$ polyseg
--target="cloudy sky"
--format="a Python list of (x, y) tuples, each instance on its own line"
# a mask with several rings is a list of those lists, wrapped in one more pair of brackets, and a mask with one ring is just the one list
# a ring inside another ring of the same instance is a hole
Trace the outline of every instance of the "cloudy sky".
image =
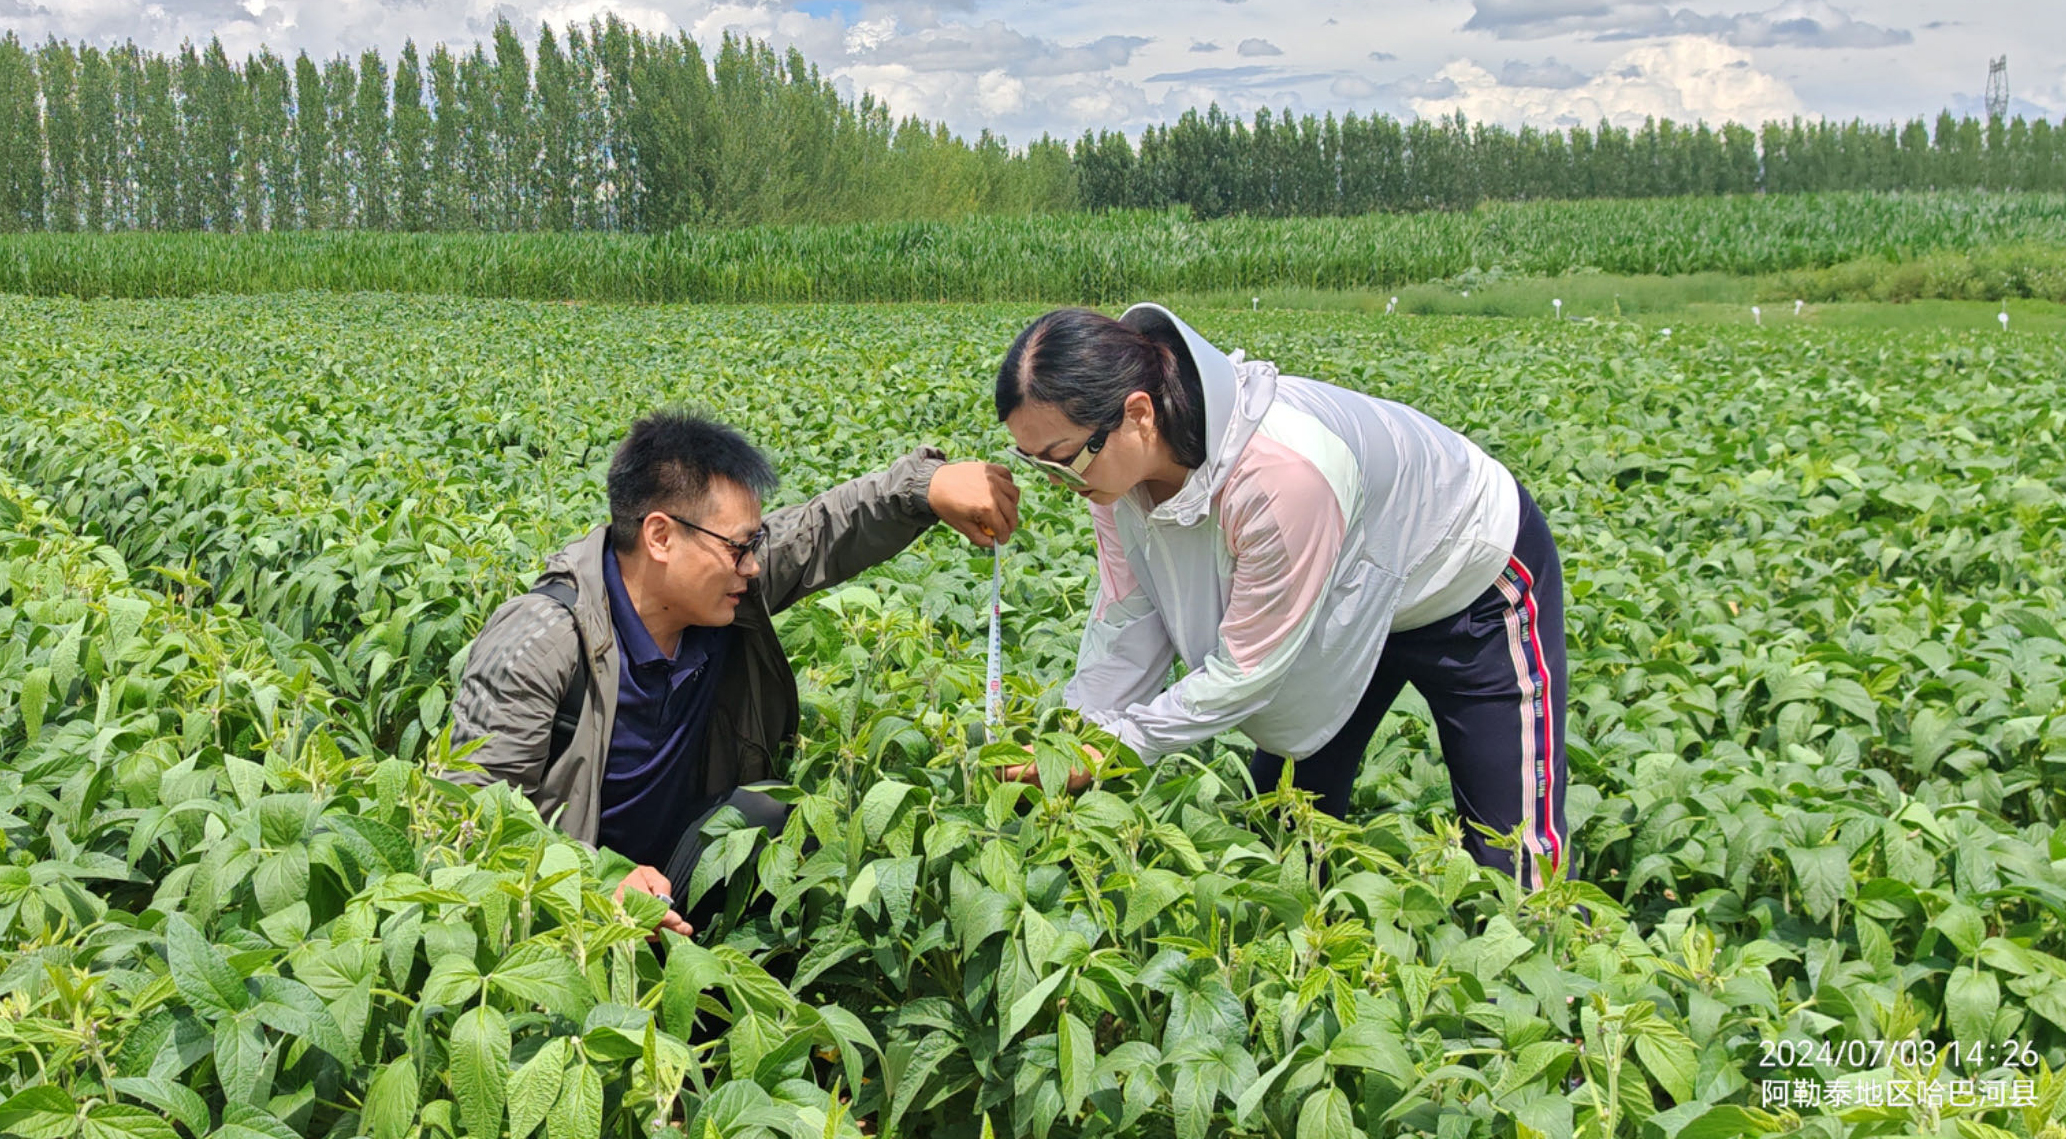
[(105, 42), (131, 38), (158, 49), (218, 35), (235, 56), (264, 46), (319, 55), (481, 39), (502, 15), (530, 34), (542, 20), (558, 26), (612, 11), (648, 30), (686, 30), (708, 45), (729, 29), (800, 49), (848, 92), (873, 91), (897, 111), (943, 120), (965, 134), (988, 128), (1018, 142), (1045, 132), (1072, 137), (1088, 127), (1138, 129), (1212, 102), (1246, 117), (1259, 108), (1433, 116), (1461, 110), (1472, 119), (1545, 126), (1611, 120), (1636, 126), (1646, 115), (1754, 122), (1791, 114), (1878, 120), (1980, 110), (1989, 59), (2006, 53), (2017, 113), (2066, 118), (2066, 0), (1781, 1), (1773, 8), (1743, 8), (1763, 0), (1532, 0), (1149, 0), (1145, 3), (852, 0), (99, 0), (0, 0), (0, 27), (37, 41), (49, 36)]

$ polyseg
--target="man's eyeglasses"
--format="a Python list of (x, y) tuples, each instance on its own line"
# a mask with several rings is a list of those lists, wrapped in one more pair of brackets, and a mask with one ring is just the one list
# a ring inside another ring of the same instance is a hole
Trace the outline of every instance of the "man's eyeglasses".
[(1110, 429), (1101, 429), (1092, 434), (1083, 446), (1067, 460), (1059, 461), (1041, 458), (1014, 446), (1009, 448), (1010, 454), (1067, 487), (1080, 490), (1088, 486), (1083, 474), (1092, 463), (1107, 441)]
[(717, 539), (733, 552), (735, 570), (741, 569), (745, 558), (750, 555), (758, 558), (764, 549), (768, 538), (768, 528), (762, 525), (746, 542), (735, 541), (721, 534), (669, 513), (669, 518), (685, 527)]

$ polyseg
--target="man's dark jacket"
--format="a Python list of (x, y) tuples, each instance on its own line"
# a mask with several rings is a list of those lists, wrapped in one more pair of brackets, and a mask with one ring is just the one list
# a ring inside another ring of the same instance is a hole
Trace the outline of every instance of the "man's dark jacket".
[[(460, 781), (505, 780), (530, 798), (542, 814), (573, 837), (593, 846), (599, 834), (602, 784), (617, 705), (621, 655), (613, 632), (602, 562), (608, 527), (598, 527), (549, 558), (540, 582), (556, 578), (572, 582), (579, 596), (573, 612), (538, 592), (521, 594), (497, 608), (473, 643), (453, 706), (453, 742), (486, 741), (467, 758), (485, 768), (485, 775), (460, 774)], [(699, 796), (709, 803), (743, 785), (783, 775), (777, 755), (793, 738), (799, 722), (799, 699), (791, 667), (773, 628), (772, 615), (816, 591), (834, 586), (900, 552), (937, 520), (928, 502), (929, 483), (944, 457), (934, 448), (920, 448), (883, 471), (857, 479), (766, 517), (769, 536), (759, 573), (738, 608), (734, 624), (740, 632), (716, 681), (719, 685), (701, 749)], [(547, 765), (552, 723), (563, 694), (574, 681), (583, 645), (589, 658), (587, 699), (570, 743), (560, 758)]]

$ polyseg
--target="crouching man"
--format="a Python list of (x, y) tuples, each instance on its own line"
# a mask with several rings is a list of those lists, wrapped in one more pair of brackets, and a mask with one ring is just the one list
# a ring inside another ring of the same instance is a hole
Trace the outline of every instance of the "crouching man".
[(639, 420), (618, 448), (606, 478), (611, 519), (549, 558), (536, 587), (500, 606), (473, 643), (453, 706), (453, 742), (484, 741), (468, 758), (486, 771), (459, 779), (508, 781), (573, 838), (622, 854), (637, 866), (618, 887), (652, 893), (671, 905), (661, 927), (688, 936), (693, 928), (672, 903), (701, 854), (701, 825), (725, 805), (735, 806), (753, 824), (780, 831), (788, 808), (750, 786), (782, 775), (781, 749), (799, 727), (799, 699), (792, 670), (774, 630), (772, 614), (896, 555), (939, 520), (981, 544), (1007, 539), (1018, 524), (1018, 491), (1004, 467), (978, 462), (947, 464), (937, 449), (921, 448), (879, 471), (762, 518), (762, 504), (778, 477), (763, 455), (730, 427), (671, 410)]

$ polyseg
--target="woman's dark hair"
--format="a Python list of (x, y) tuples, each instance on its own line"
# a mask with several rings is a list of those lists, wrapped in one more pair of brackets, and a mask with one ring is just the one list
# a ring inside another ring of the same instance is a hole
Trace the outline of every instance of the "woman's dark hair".
[(609, 540), (620, 553), (633, 547), (645, 518), (654, 511), (700, 510), (715, 478), (726, 478), (764, 499), (778, 486), (778, 476), (765, 456), (732, 427), (682, 411), (662, 410), (637, 421), (616, 451), (606, 478), (611, 517)]
[(1153, 401), (1157, 427), (1179, 464), (1189, 468), (1203, 467), (1206, 457), (1205, 409), (1200, 377), (1175, 327), (1152, 310), (1144, 310), (1140, 328), (1082, 308), (1065, 308), (1043, 315), (1020, 333), (1004, 357), (997, 377), (996, 408), (1001, 422), (1027, 401), (1054, 404), (1072, 423), (1097, 430), (1110, 430), (1121, 423), (1125, 400), (1135, 391), (1146, 392)]

